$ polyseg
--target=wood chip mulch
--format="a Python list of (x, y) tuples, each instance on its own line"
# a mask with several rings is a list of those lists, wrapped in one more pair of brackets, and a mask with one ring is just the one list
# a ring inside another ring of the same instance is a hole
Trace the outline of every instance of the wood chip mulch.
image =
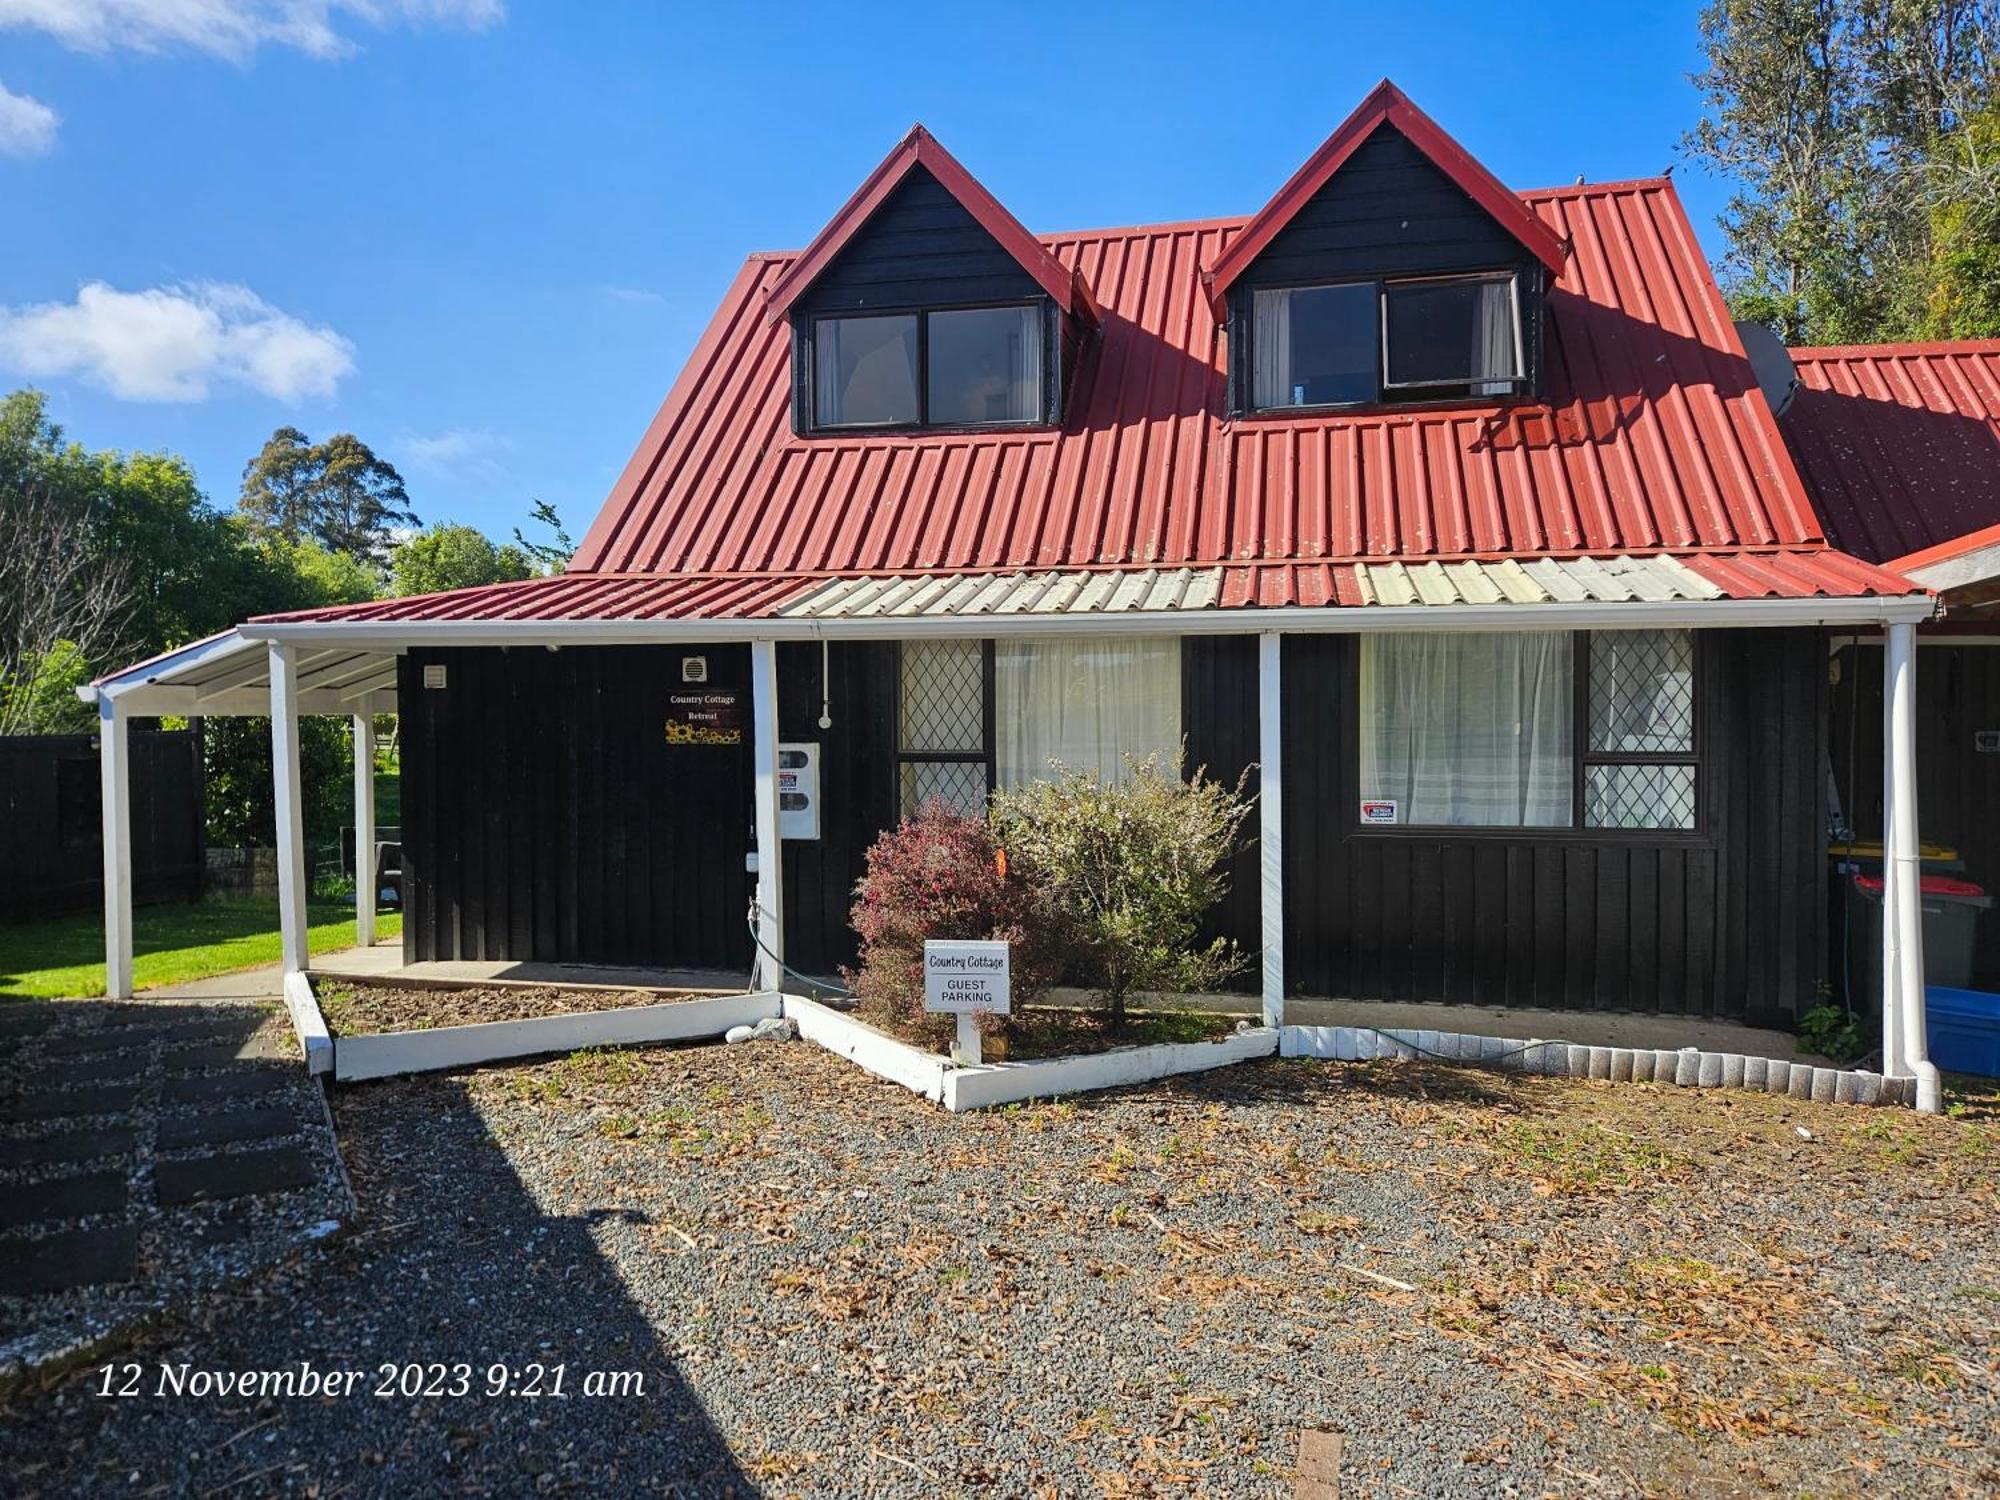
[(321, 979), (316, 986), (317, 999), (330, 1031), (338, 1037), (419, 1030), (505, 1020), (527, 1019), (668, 1003), (698, 997), (684, 992), (640, 989), (585, 989), (553, 986), (421, 987), (373, 985)]

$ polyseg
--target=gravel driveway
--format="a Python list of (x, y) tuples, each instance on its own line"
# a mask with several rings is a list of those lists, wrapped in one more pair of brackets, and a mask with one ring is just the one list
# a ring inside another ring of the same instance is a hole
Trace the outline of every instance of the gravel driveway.
[[(364, 1215), (359, 1233), (134, 1358), (226, 1370), (417, 1361), (567, 1365), (567, 1397), (103, 1398), (89, 1376), (0, 1413), (0, 1467), (18, 1493), (387, 1495), (590, 1491), (786, 1495), (1287, 1494), (1302, 1428), (1344, 1434), (1343, 1495), (1990, 1493), (2000, 1484), (2000, 1289), (1995, 1122), (1821, 1106), (1745, 1094), (1582, 1084), (1398, 1064), (1258, 1063), (1070, 1104), (952, 1117), (803, 1043), (577, 1055), (555, 1063), (337, 1091), (336, 1117)], [(589, 1370), (641, 1371), (645, 1395), (582, 1396)]]

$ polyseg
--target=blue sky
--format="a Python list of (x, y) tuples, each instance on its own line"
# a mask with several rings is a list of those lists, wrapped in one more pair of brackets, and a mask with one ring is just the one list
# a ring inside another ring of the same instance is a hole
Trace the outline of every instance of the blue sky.
[[(1676, 160), (1678, 135), (1694, 121), (1695, 6), (1342, 4), (1043, 7), (964, 17), (953, 7), (857, 4), (745, 8), (485, 0), (237, 0), (0, 0), (0, 386), (40, 384), (71, 433), (93, 447), (168, 448), (188, 456), (213, 499), (232, 505), (242, 465), (276, 425), (358, 433), (402, 468), (422, 517), (468, 521), (503, 537), (537, 496), (552, 500), (581, 535), (746, 252), (804, 244), (912, 121), (920, 119), (1031, 228), (1044, 231), (1253, 211), (1380, 77), (1389, 75), (1512, 187), (1652, 175)], [(1675, 175), (1712, 257), (1725, 187), (1683, 164)]]

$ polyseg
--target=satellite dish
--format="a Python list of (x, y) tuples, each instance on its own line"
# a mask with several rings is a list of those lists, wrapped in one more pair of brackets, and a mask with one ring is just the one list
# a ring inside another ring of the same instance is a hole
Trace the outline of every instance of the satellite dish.
[(1790, 404), (1800, 384), (1790, 352), (1775, 330), (1764, 324), (1750, 321), (1737, 321), (1735, 327), (1743, 343), (1754, 373), (1774, 414), (1782, 415)]

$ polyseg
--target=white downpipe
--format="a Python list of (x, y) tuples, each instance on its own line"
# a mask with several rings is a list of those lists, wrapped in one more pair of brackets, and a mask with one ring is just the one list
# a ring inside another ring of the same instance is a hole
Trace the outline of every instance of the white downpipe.
[(375, 734), (372, 716), (364, 713), (352, 716), (354, 775), (355, 856), (354, 861), (357, 946), (368, 947), (376, 943), (377, 872), (375, 866), (376, 838), (376, 818), (374, 776)]
[(270, 710), (272, 734), (277, 867), (281, 936), (281, 967), (284, 974), (303, 973), (308, 966), (306, 877), (297, 703), (298, 677), (295, 646), (273, 643), (269, 649)]
[(1282, 675), (1282, 637), (1274, 632), (1259, 636), (1259, 772), (1258, 831), (1260, 852), (1262, 1005), (1264, 1026), (1275, 1028), (1284, 1025), (1285, 987), (1281, 707)]
[[(1885, 936), (1885, 987), (1894, 978), (1901, 1047), (1900, 1066), (1917, 1081), (1917, 1109), (1934, 1114), (1942, 1108), (1938, 1071), (1928, 1058), (1924, 979), (1918, 810), (1915, 767), (1915, 627), (1901, 622), (1888, 628), (1885, 658), (1885, 740), (1886, 752), (1884, 932)], [(1890, 1018), (1885, 1014), (1885, 1040)]]
[(755, 923), (759, 948), (752, 956), (756, 988), (773, 991), (783, 989), (783, 929), (782, 844), (779, 830), (777, 681), (775, 642), (767, 638), (751, 641), (751, 669), (756, 846)]
[(113, 1000), (129, 1000), (134, 993), (130, 816), (129, 717), (113, 698), (98, 699), (100, 749), (104, 918), (106, 961), (106, 996)]

